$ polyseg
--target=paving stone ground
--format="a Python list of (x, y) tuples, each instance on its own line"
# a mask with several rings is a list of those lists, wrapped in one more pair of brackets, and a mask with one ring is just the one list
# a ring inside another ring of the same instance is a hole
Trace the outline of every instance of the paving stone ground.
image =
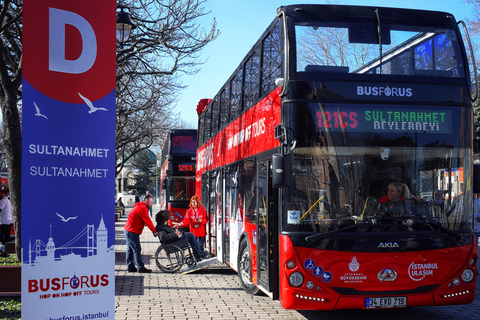
[(146, 267), (154, 271), (150, 274), (127, 273), (125, 258), (126, 244), (123, 229), (126, 219), (126, 214), (116, 224), (116, 234), (115, 243), (116, 247), (115, 284), (115, 319), (139, 319), (143, 320), (156, 319), (233, 319), (323, 319), (327, 320), (358, 319), (374, 320), (379, 319), (406, 319), (410, 320), (421, 319), (480, 319), (480, 278), (477, 278), (476, 300), (469, 305), (438, 307), (425, 307), (389, 310), (349, 310), (327, 311), (299, 311), (283, 309), (277, 302), (264, 295), (256, 296), (249, 295), (242, 290), (236, 272), (225, 266), (216, 265), (184, 276), (180, 273), (168, 274), (161, 272), (155, 265), (154, 254), (159, 242), (147, 228), (141, 236), (143, 259)]

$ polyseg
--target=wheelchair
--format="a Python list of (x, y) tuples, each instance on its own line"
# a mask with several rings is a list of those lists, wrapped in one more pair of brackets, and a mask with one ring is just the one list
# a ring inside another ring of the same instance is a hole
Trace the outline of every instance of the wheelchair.
[(166, 273), (174, 273), (181, 269), (185, 263), (189, 268), (195, 268), (197, 265), (197, 261), (194, 256), (193, 250), (188, 243), (187, 239), (179, 239), (179, 240), (165, 244), (161, 244), (157, 249), (155, 253), (155, 261), (158, 268), (162, 271)]

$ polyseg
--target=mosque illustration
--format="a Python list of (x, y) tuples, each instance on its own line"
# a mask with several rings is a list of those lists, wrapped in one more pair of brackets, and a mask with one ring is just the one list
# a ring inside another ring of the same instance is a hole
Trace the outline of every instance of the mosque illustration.
[(31, 240), (29, 244), (28, 257), (24, 263), (33, 267), (58, 262), (74, 263), (82, 261), (86, 259), (106, 258), (108, 256), (114, 255), (114, 245), (108, 248), (108, 231), (106, 227), (102, 216), (98, 227), (95, 233), (95, 225), (89, 224), (73, 238), (62, 246), (57, 247), (52, 236), (52, 228), (50, 224), (50, 235), (46, 244), (40, 239), (36, 239), (32, 248)]

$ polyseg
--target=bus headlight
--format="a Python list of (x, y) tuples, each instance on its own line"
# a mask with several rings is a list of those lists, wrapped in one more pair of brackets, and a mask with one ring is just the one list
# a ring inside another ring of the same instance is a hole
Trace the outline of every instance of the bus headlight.
[(453, 284), (456, 286), (460, 285), (461, 282), (459, 278), (455, 278), (453, 281)]
[(295, 268), (296, 265), (294, 261), (293, 260), (289, 260), (286, 265), (288, 269), (292, 269)]
[(311, 289), (310, 290), (314, 288), (314, 286), (315, 286), (313, 281), (308, 281), (306, 284), (307, 289)]
[(462, 280), (466, 283), (471, 282), (473, 280), (474, 276), (474, 274), (472, 270), (470, 269), (465, 269), (462, 274)]
[(289, 277), (289, 282), (292, 286), (297, 287), (298, 287), (302, 284), (304, 279), (302, 274), (299, 272), (293, 272)]

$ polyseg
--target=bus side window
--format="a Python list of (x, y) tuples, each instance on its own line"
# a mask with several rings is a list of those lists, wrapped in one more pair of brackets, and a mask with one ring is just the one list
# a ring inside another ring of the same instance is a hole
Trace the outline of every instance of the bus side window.
[[(198, 129), (198, 144), (199, 146), (203, 145), (204, 141), (204, 113), (202, 113), (199, 118)], [(162, 159), (164, 155), (164, 153), (163, 152), (162, 155)]]
[(224, 90), (221, 92), (220, 97), (220, 129), (222, 129), (226, 127), (229, 121), (229, 100), (230, 90), (229, 83), (227, 83)]
[(230, 122), (239, 117), (241, 113), (242, 107), (241, 109), (242, 101), (242, 89), (243, 73), (243, 69), (239, 67), (237, 74), (233, 79), (231, 83), (230, 109), (230, 117), (229, 122)]
[(280, 31), (277, 23), (271, 33), (264, 39), (263, 44), (262, 74), (261, 75), (261, 96), (267, 94), (275, 89), (275, 79), (280, 78), (281, 76), (281, 52), (280, 45), (281, 47)]
[(212, 102), (211, 104), (212, 114), (211, 135), (212, 137), (216, 135), (218, 131), (219, 123), (219, 115), (220, 111), (219, 100), (217, 96)]
[(211, 132), (211, 122), (212, 111), (212, 107), (213, 103), (210, 103), (206, 108), (204, 123), (204, 141), (208, 141), (212, 137)]
[(245, 65), (245, 75), (244, 96), (243, 109), (246, 110), (253, 106), (256, 102), (259, 96), (260, 76), (260, 47), (257, 47), (253, 53), (247, 61)]

